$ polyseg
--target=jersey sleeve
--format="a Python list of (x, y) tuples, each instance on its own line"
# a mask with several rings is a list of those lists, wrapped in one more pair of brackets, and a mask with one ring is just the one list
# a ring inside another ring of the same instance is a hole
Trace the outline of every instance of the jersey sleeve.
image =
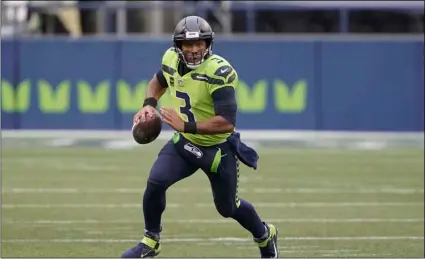
[(217, 90), (222, 88), (228, 86), (235, 88), (237, 87), (238, 83), (238, 75), (236, 71), (231, 65), (227, 63), (228, 64), (220, 65), (211, 70), (210, 77), (214, 78), (213, 83), (209, 83), (209, 91), (211, 95)]
[(167, 88), (172, 85), (172, 78), (177, 68), (172, 65), (173, 64), (177, 62), (173, 62), (177, 55), (174, 49), (175, 48), (170, 48), (165, 51), (165, 52), (162, 57), (161, 64), (161, 66), (159, 70), (156, 74), (158, 80), (163, 88)]
[(162, 88), (168, 88), (168, 83), (164, 75), (164, 73), (161, 68), (156, 74), (156, 77)]
[(214, 91), (212, 95), (211, 94), (214, 106), (215, 115), (217, 115), (221, 116), (234, 125), (236, 124), (236, 120), (237, 104), (235, 94), (235, 90), (233, 87), (229, 86), (225, 86)]
[(171, 62), (171, 61), (176, 54), (174, 48), (169, 48), (164, 54), (162, 58), (161, 65), (161, 70), (163, 71), (164, 75), (172, 76), (176, 71), (176, 68), (169, 66), (174, 62)]

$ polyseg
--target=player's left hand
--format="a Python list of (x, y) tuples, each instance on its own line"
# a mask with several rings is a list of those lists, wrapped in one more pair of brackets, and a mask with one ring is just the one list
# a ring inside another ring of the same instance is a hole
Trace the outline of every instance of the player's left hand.
[(161, 109), (161, 113), (163, 118), (163, 121), (175, 130), (179, 132), (183, 132), (184, 130), (184, 122), (183, 120), (178, 114), (175, 110), (176, 109), (162, 107)]

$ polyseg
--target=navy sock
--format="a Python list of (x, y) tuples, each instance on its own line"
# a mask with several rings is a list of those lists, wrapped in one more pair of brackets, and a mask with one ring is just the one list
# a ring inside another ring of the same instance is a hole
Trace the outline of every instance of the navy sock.
[(240, 226), (241, 225), (250, 232), (252, 233), (253, 237), (258, 239), (263, 237), (266, 233), (266, 228), (263, 222), (257, 213), (253, 205), (246, 201), (242, 199), (240, 199), (240, 205), (236, 210), (232, 218), (239, 222)]
[(161, 218), (166, 206), (166, 189), (162, 186), (153, 182), (149, 181), (145, 190), (143, 198), (143, 209), (145, 224), (145, 231), (156, 233), (161, 233)]

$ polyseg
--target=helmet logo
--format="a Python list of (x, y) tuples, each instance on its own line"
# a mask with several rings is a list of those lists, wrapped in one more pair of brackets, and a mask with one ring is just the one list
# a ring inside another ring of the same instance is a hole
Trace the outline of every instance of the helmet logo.
[(188, 32), (190, 31), (186, 32), (185, 37), (186, 35), (186, 39), (192, 39), (199, 38), (199, 32)]

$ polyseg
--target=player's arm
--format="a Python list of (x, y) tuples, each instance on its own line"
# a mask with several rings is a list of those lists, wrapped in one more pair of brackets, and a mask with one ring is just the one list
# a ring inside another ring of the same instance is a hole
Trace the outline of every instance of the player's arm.
[(146, 105), (150, 105), (154, 107), (156, 107), (158, 101), (161, 97), (166, 91), (168, 87), (167, 81), (166, 80), (161, 69), (156, 74), (154, 74), (148, 85), (147, 90), (144, 106)]
[(238, 84), (238, 76), (235, 70), (229, 65), (225, 65), (220, 67), (214, 72), (214, 76), (223, 79), (223, 85), (210, 85), (210, 93), (214, 104), (215, 116), (205, 121), (199, 121), (194, 125), (191, 123), (185, 123), (185, 131), (191, 131), (198, 134), (203, 134), (207, 135), (212, 134), (229, 133), (233, 132), (235, 128), (237, 108), (235, 93), (235, 89)]
[[(191, 126), (193, 133), (208, 135), (211, 134), (230, 133), (234, 131), (236, 120), (237, 105), (235, 95), (235, 91), (234, 87), (230, 86), (224, 86), (214, 91), (211, 95), (213, 100), (215, 112), (215, 116), (207, 120), (197, 122), (193, 124), (186, 122), (185, 125), (185, 131), (191, 131)], [(192, 127), (196, 126), (196, 130)]]
[(153, 117), (155, 112), (155, 109), (157, 105), (158, 101), (165, 92), (168, 86), (167, 82), (163, 74), (162, 70), (154, 74), (148, 85), (147, 90), (146, 96), (142, 108), (134, 115), (133, 119), (133, 123), (138, 123), (140, 119), (142, 121), (146, 121), (146, 116)]

